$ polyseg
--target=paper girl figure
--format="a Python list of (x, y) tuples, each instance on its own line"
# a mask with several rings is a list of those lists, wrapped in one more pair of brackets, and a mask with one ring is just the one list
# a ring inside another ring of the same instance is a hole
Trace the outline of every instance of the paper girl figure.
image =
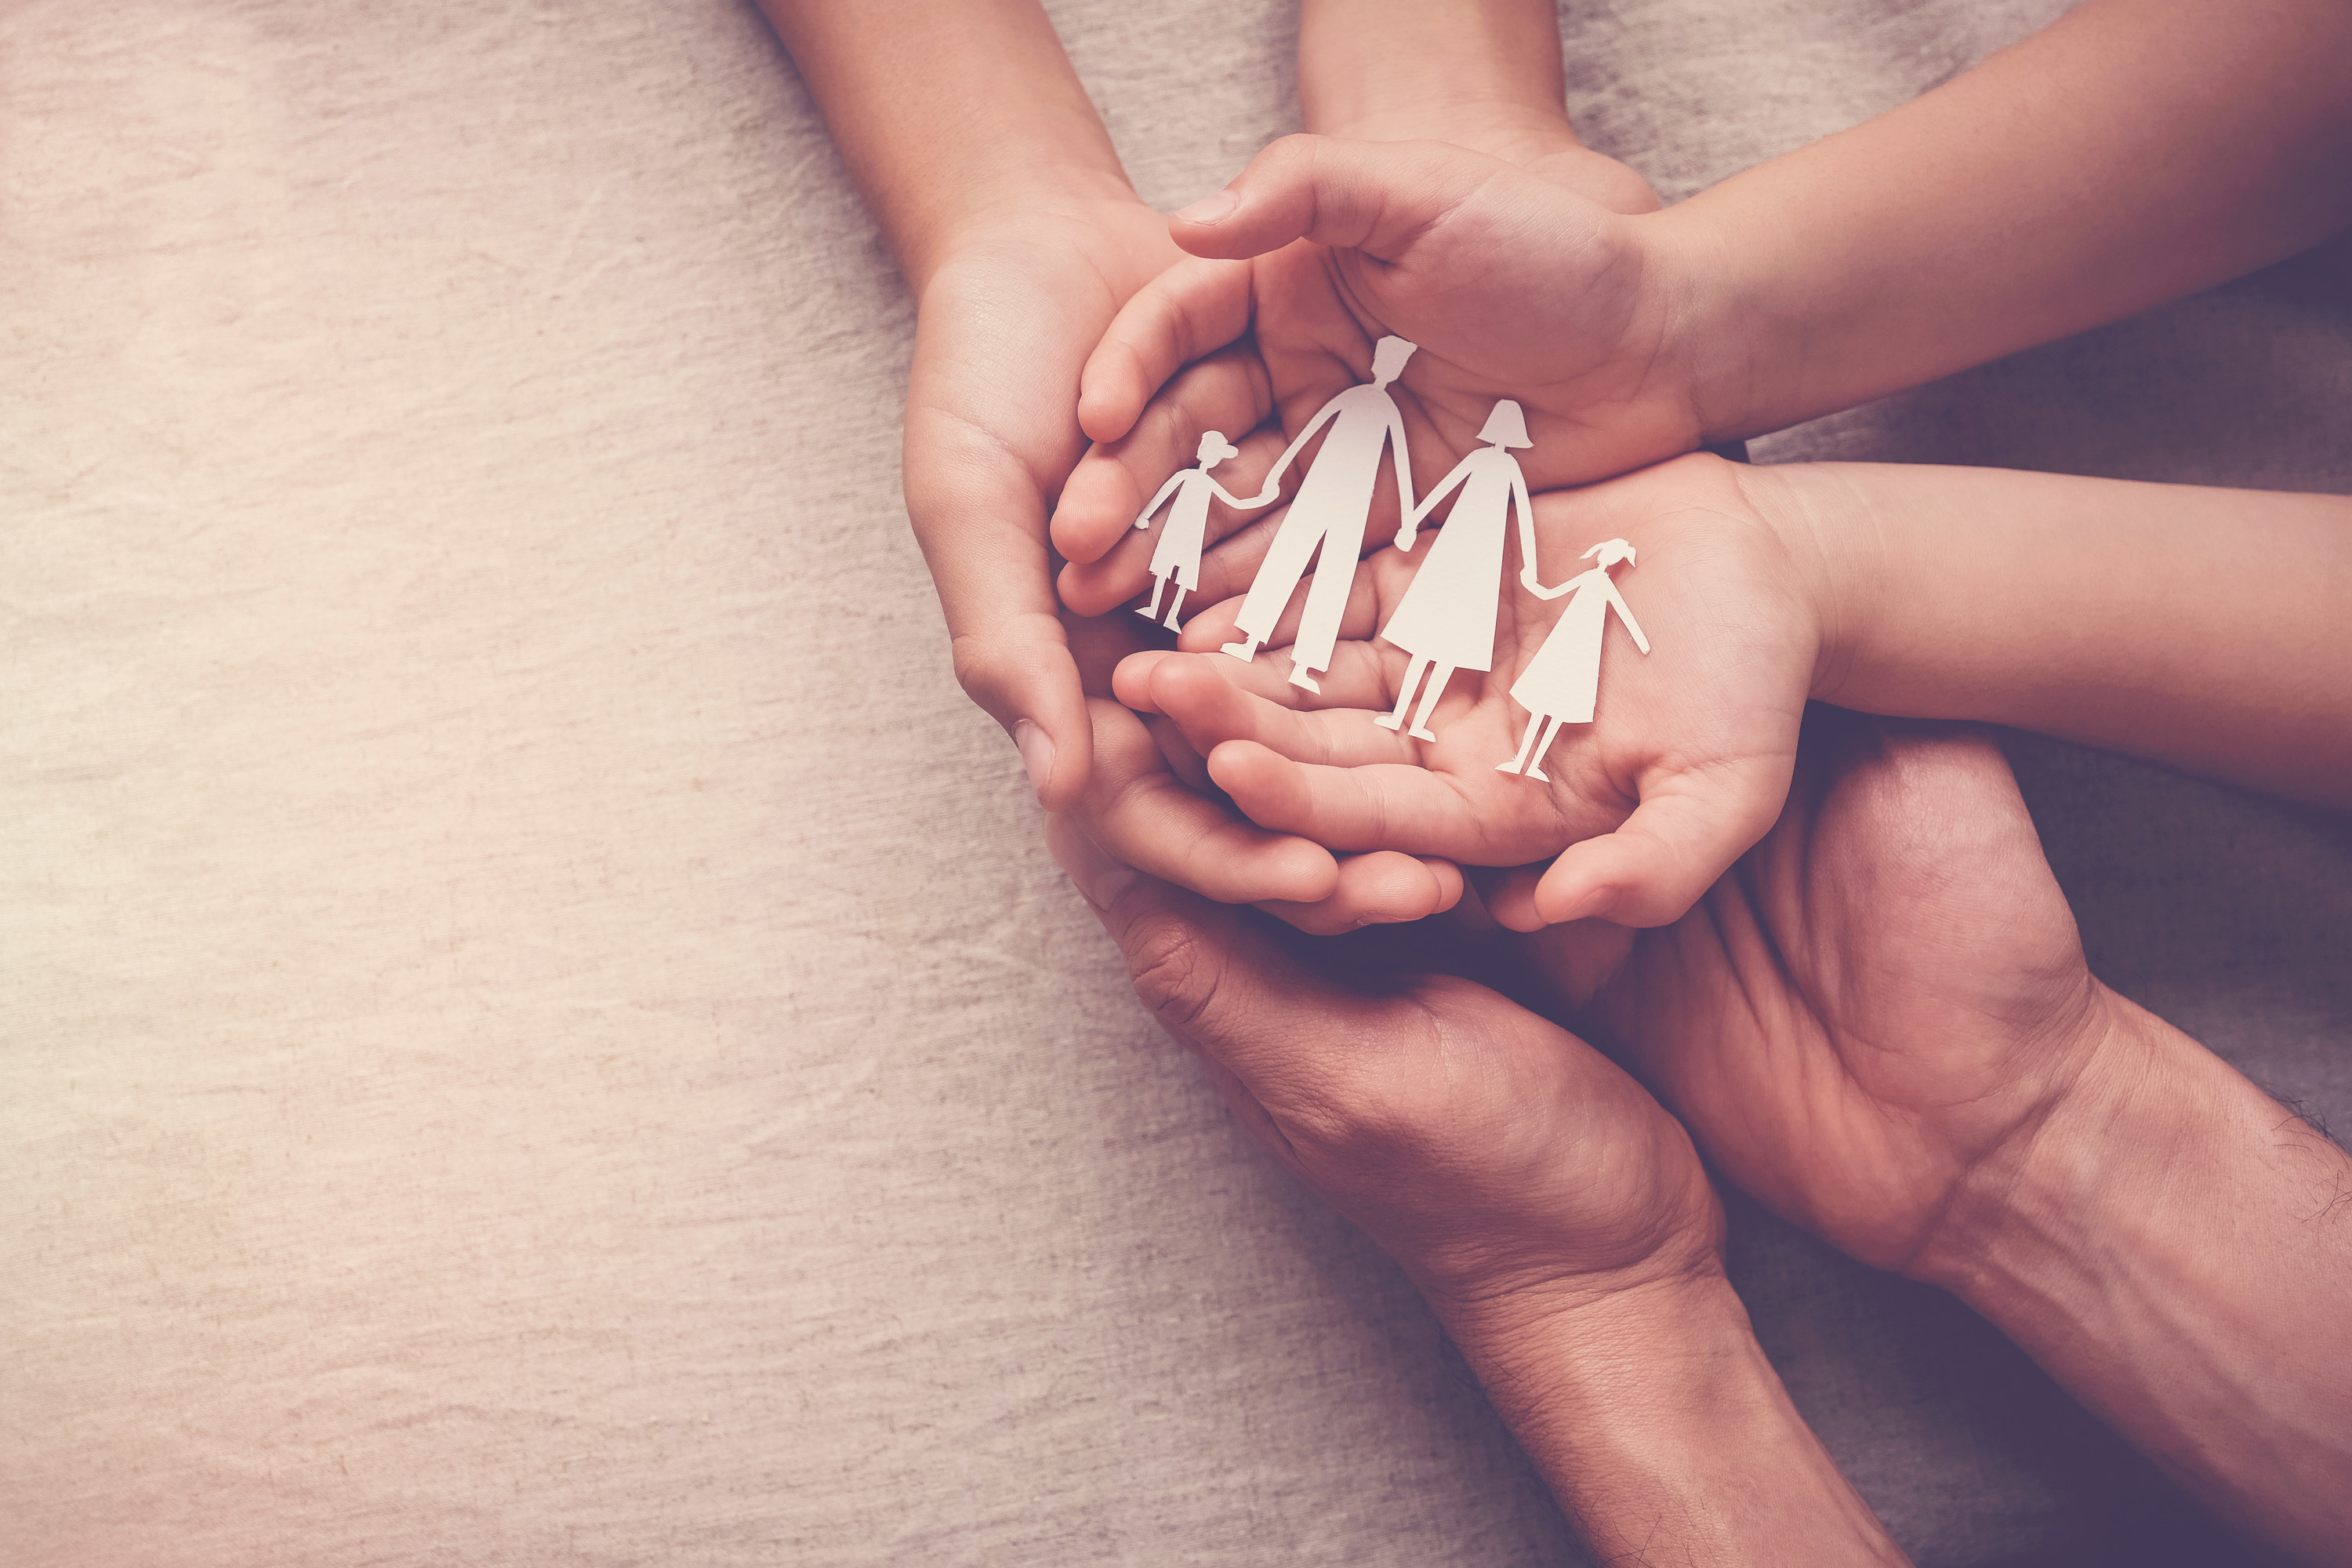
[(1239, 453), (1219, 431), (1210, 430), (1202, 434), (1196, 451), (1198, 466), (1171, 476), (1135, 521), (1137, 530), (1148, 529), (1152, 516), (1173, 494), (1174, 499), (1150, 565), (1156, 581), (1150, 605), (1137, 611), (1147, 619), (1154, 618), (1171, 576), (1177, 585), (1163, 623), (1171, 630), (1180, 630), (1177, 616), (1185, 592), (1197, 587), (1197, 575), (1204, 538), (1208, 500), (1212, 494), (1237, 510), (1252, 510), (1272, 500), (1274, 488), (1269, 483), (1264, 495), (1245, 500), (1233, 496), (1207, 470)]
[(1635, 548), (1621, 539), (1609, 541), (1587, 550), (1581, 559), (1598, 559), (1593, 568), (1553, 588), (1529, 584), (1530, 591), (1547, 600), (1573, 594), (1542, 646), (1514, 683), (1509, 695), (1531, 714), (1517, 756), (1498, 765), (1496, 770), (1549, 782), (1538, 764), (1560, 724), (1591, 722), (1595, 710), (1601, 658), (1610, 609), (1615, 609), (1643, 655), (1649, 652), (1648, 641), (1608, 572), (1617, 562), (1635, 563)]
[(1521, 468), (1507, 448), (1529, 447), (1520, 405), (1505, 399), (1495, 405), (1478, 438), (1492, 444), (1471, 453), (1406, 516), (1395, 541), (1400, 551), (1412, 552), (1417, 523), (1446, 495), (1460, 488), (1461, 495), (1381, 637), (1412, 656), (1393, 712), (1373, 721), (1393, 731), (1402, 726), (1417, 686), (1427, 674), (1426, 690), (1408, 734), (1433, 742), (1427, 721), (1456, 668), (1491, 669), (1507, 517), (1517, 507), (1524, 581), (1534, 589), (1535, 539), (1531, 503)]
[(1402, 507), (1409, 513), (1414, 502), (1402, 414), (1387, 391), (1415, 350), (1414, 343), (1387, 335), (1375, 345), (1372, 382), (1350, 387), (1328, 402), (1289, 444), (1269, 473), (1265, 489), (1271, 492), (1300, 448), (1328, 424), (1331, 427), (1255, 578), (1237, 619), (1244, 638), (1223, 646), (1223, 651), (1247, 661), (1271, 635), (1310, 558), (1321, 548), (1292, 657), (1291, 684), (1318, 692), (1317, 674), (1328, 668), (1358, 563), (1384, 445), (1391, 450)]

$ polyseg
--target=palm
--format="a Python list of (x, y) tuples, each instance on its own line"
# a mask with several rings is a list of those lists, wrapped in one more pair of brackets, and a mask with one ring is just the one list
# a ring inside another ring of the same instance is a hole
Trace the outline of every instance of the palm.
[(1771, 1206), (1875, 1267), (1907, 1268), (1931, 1242), (1962, 1175), (2059, 1096), (2080, 1066), (2082, 1024), (2095, 997), (2073, 921), (1999, 750), (1981, 735), (1875, 721), (1822, 710), (1808, 726), (1806, 763), (1780, 823), (1684, 921), (1632, 936), (1580, 929), (1559, 927), (1531, 938), (1551, 973), (1731, 1178)]
[[(1618, 569), (1623, 593), (1653, 644), (1644, 657), (1622, 627), (1608, 627), (1594, 722), (1565, 726), (1540, 762), (1546, 780), (1496, 771), (1519, 750), (1531, 716), (1511, 695), (1514, 679), (1547, 640), (1560, 612), (1507, 579), (1501, 586), (1492, 672), (1456, 671), (1430, 721), (1433, 742), (1373, 722), (1395, 704), (1410, 667), (1406, 654), (1373, 638), (1409, 591), (1429, 545), (1378, 552), (1360, 579), (1340, 652), (1318, 697), (1291, 687), (1271, 660), (1247, 666), (1215, 655), (1145, 656), (1121, 675), (1121, 698), (1173, 718), (1211, 762), (1213, 776), (1253, 820), (1342, 849), (1390, 848), (1486, 865), (1520, 865), (1618, 829), (1643, 805), (1714, 858), (1691, 885), (1684, 905), (1769, 825), (1786, 785), (1816, 650), (1810, 620), (1780, 538), (1749, 510), (1727, 465), (1696, 458), (1584, 492), (1547, 494), (1536, 500), (1538, 576), (1559, 583), (1586, 548), (1613, 536), (1635, 541), (1638, 563)], [(1230, 626), (1231, 605), (1202, 614), (1185, 634), (1187, 647), (1214, 647)]]

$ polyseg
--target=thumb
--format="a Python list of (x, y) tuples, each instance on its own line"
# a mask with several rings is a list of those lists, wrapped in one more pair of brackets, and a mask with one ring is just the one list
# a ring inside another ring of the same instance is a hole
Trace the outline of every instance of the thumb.
[(1442, 142), (1374, 143), (1297, 133), (1269, 144), (1225, 189), (1172, 215), (1170, 233), (1181, 248), (1203, 258), (1239, 258), (1261, 255), (1301, 238), (1328, 247), (1357, 249), (1384, 261), (1399, 261), (1413, 243), (1478, 192), (1499, 179), (1528, 183), (1557, 199), (1559, 192), (1496, 159)]
[(1547, 924), (1600, 917), (1630, 927), (1671, 925), (1689, 910), (1725, 871), (1770, 828), (1789, 787), (1790, 761), (1784, 757), (1752, 759), (1706, 781), (1699, 788), (1648, 795), (1617, 831), (1573, 844), (1555, 860), (1534, 891), (1535, 910)]

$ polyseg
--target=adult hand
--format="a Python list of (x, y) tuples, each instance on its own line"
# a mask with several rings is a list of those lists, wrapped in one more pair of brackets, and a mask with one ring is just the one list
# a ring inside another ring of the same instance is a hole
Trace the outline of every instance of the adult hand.
[[(1532, 939), (1568, 1009), (1674, 1108), (1723, 1174), (1861, 1260), (1949, 1288), (2188, 1488), (2246, 1529), (2315, 1561), (2352, 1563), (2352, 1349), (2341, 1306), (2352, 1286), (2352, 1157), (2202, 1047), (2096, 983), (2005, 763), (1982, 733), (1815, 710), (1794, 787), (1780, 822), (1684, 921), (1641, 933), (1591, 923), (1550, 928)], [(1524, 923), (1531, 878), (1519, 874), (1492, 889), (1496, 913)]]
[(1196, 1052), (1235, 1116), (1276, 1160), (1370, 1233), (1418, 1284), (1596, 1552), (1606, 1561), (1639, 1552), (1718, 1563), (1890, 1563), (1902, 1559), (1790, 1408), (1720, 1269), (1720, 1208), (1681, 1128), (1626, 1075), (1575, 1037), (1476, 983), (1437, 973), (1394, 979), (1401, 968), (1438, 956), (1444, 938), (1426, 924), (1313, 945), (1313, 962), (1245, 912), (1211, 905), (1110, 865), (1066, 818), (1055, 820), (1049, 841), (1126, 957), (1139, 995), (1171, 1035)]

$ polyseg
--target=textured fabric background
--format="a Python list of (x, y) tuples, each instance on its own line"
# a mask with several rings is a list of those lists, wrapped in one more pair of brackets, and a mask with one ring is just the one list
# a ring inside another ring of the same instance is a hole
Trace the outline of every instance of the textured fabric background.
[[(1398, 1272), (1254, 1153), (1131, 1002), (1107, 944), (1051, 865), (1011, 746), (961, 695), (898, 497), (896, 442), (912, 311), (787, 60), (740, 0), (0, 0), (0, 1561), (11, 1564), (1524, 1564), (1581, 1562), (1561, 1520)], [(2153, 1476), (1951, 1300), (1860, 1269), (1741, 1206), (1734, 1264), (1767, 1346), (1838, 1458), (1922, 1563), (2235, 1562)], [(2344, 823), (2049, 744), (2021, 742), (2018, 761), (2103, 974), (2279, 1088), (2352, 1121), (2352, 834)], [(1757, 455), (1931, 458), (2328, 489), (2352, 480), (2352, 323), (2284, 272), (1759, 444)], [(2053, 0), (1593, 0), (1564, 18), (1580, 126), (1674, 196), (1904, 100), (2048, 18)], [(1189, 200), (1295, 122), (1291, 15), (1226, 0), (1070, 0), (1055, 13), (1147, 199)]]

